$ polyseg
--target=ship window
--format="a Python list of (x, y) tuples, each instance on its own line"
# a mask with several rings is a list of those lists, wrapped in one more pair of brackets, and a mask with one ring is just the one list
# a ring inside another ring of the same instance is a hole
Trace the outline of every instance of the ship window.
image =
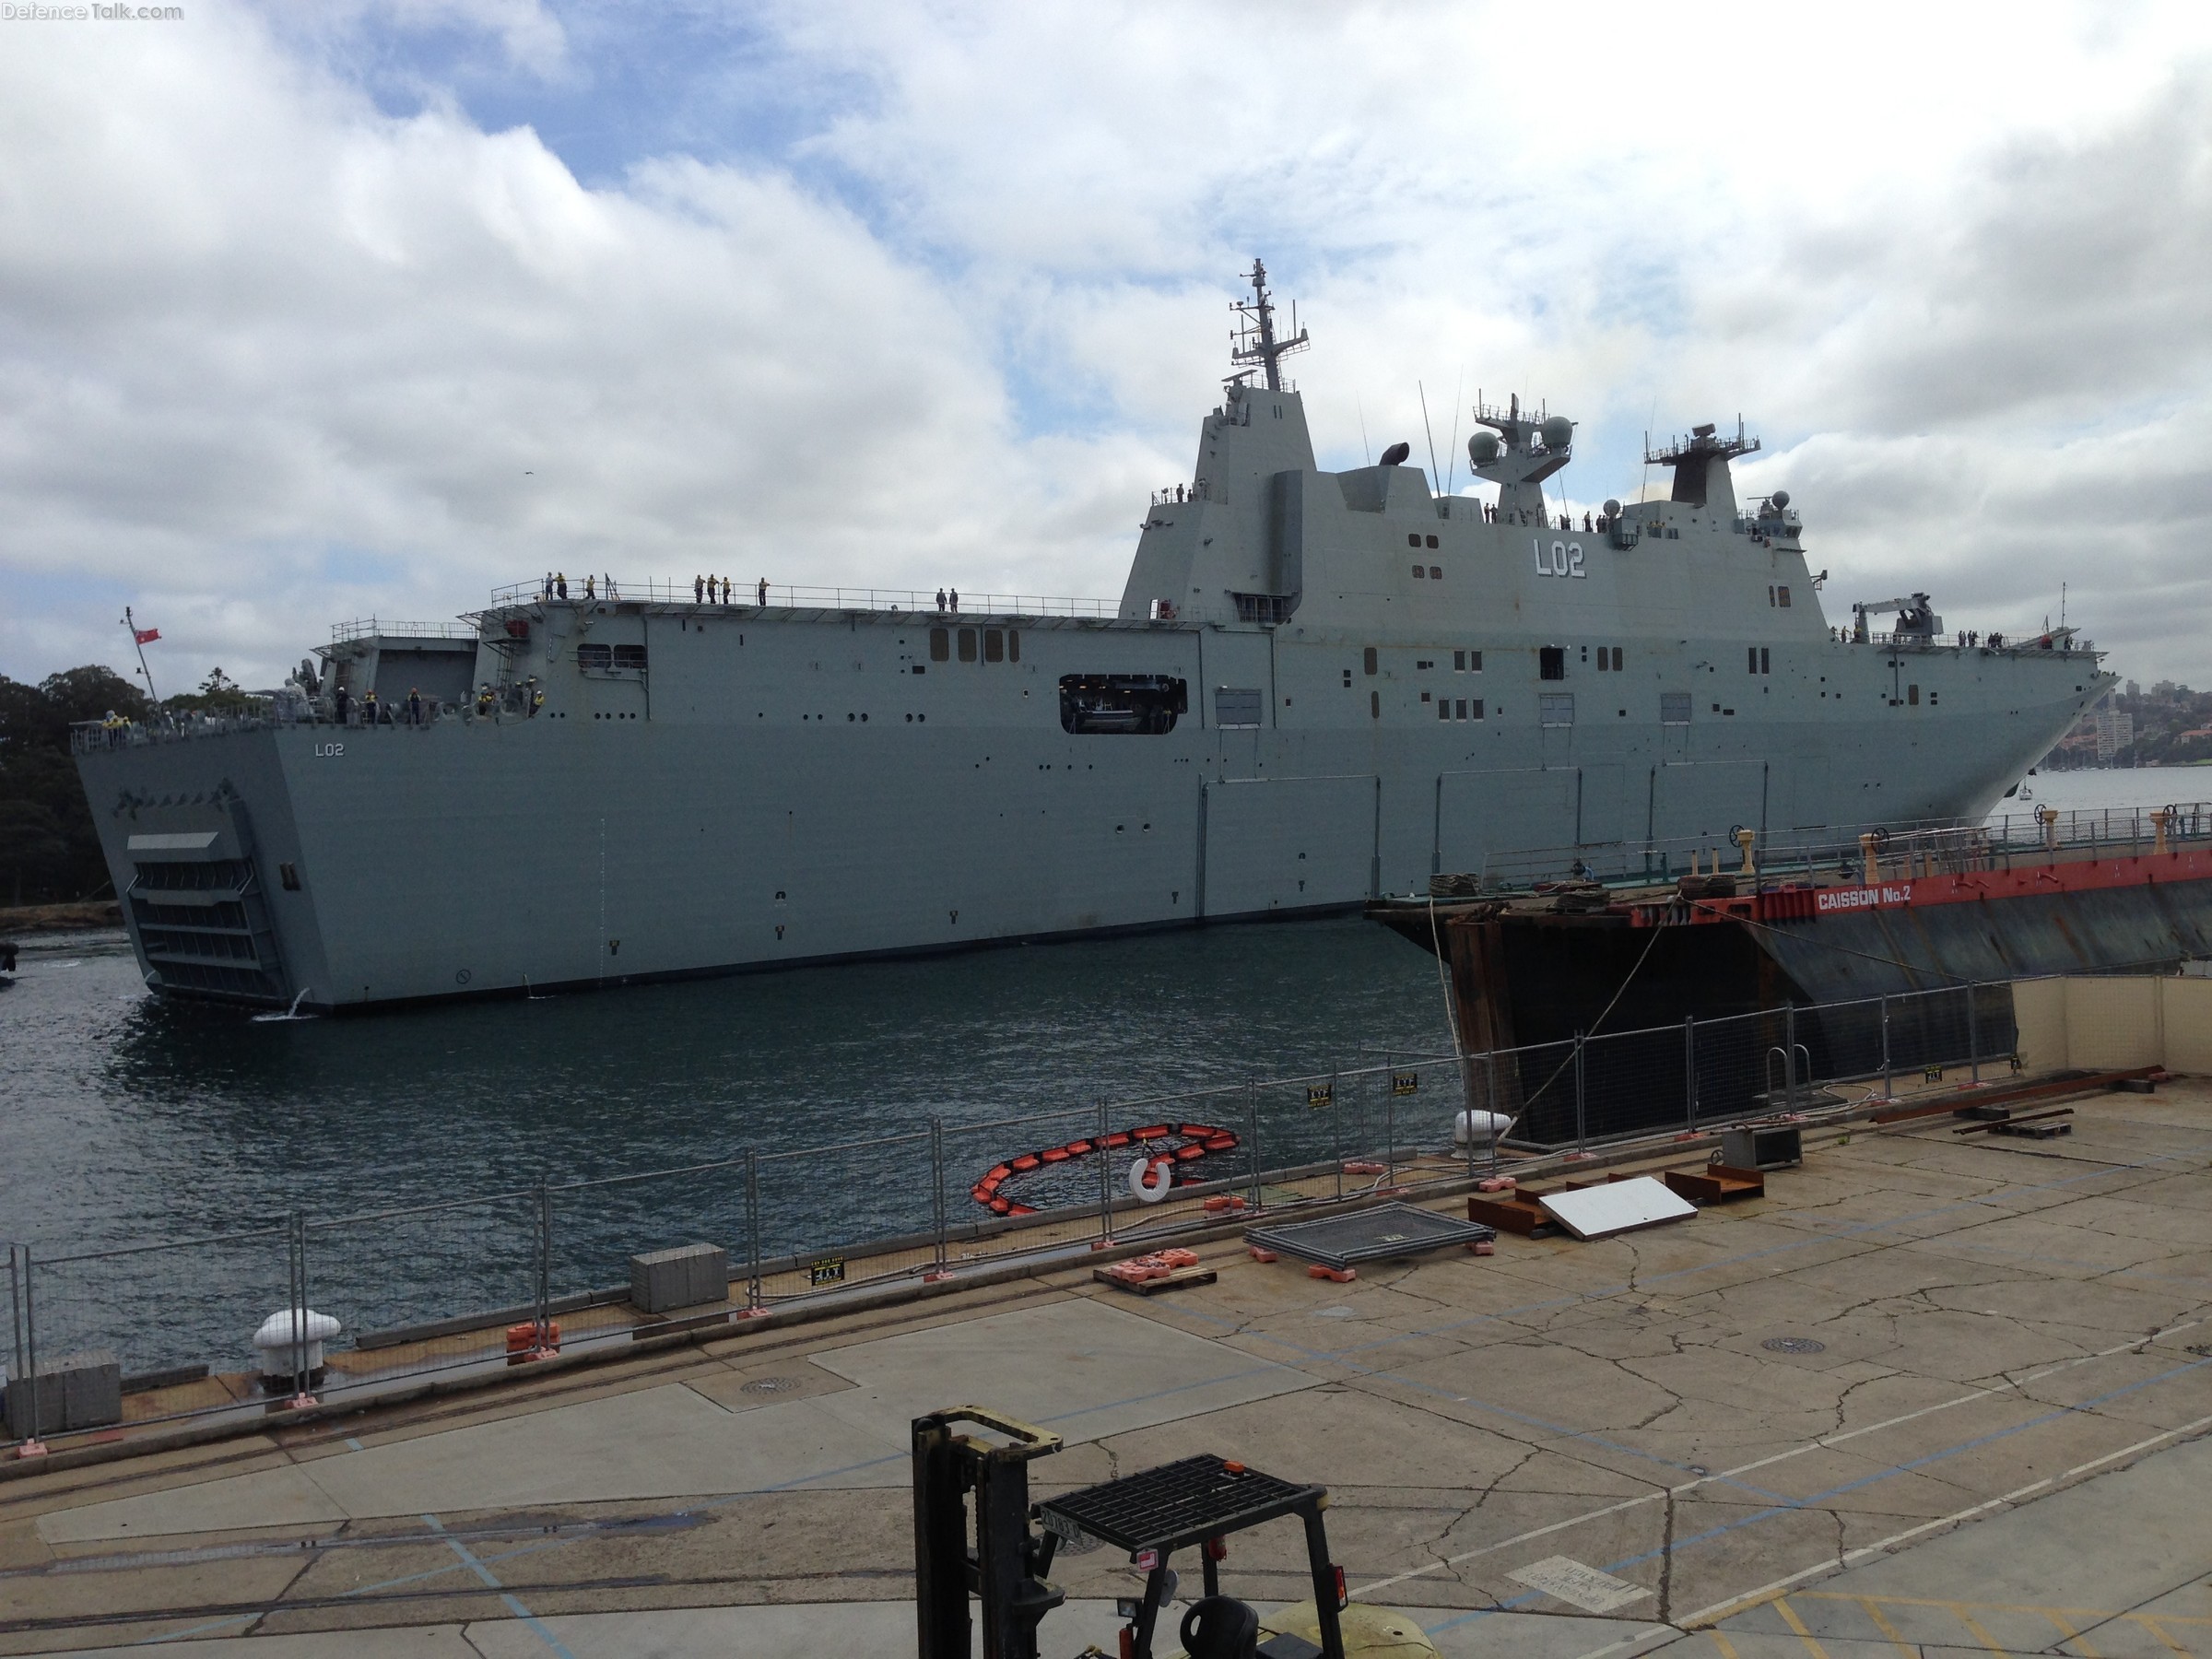
[(618, 644), (613, 647), (613, 666), (618, 670), (643, 671), (647, 665), (646, 648), (641, 644)]
[(1662, 692), (1661, 697), (1661, 724), (1687, 725), (1691, 721), (1691, 696), (1686, 692)]
[(1420, 695), (1420, 700), (1425, 703), (1429, 702), (1432, 700), (1432, 694), (1425, 689)]
[(1424, 579), (1426, 572), (1426, 568), (1418, 562), (1411, 566), (1412, 574), (1415, 579)]
[(1789, 586), (1783, 585), (1777, 588), (1780, 608), (1790, 608), (1792, 604)]
[(294, 891), (300, 890), (300, 884), (296, 866), (293, 863), (286, 862), (278, 865), (281, 887), (284, 890)]
[(1004, 661), (1004, 634), (998, 629), (986, 629), (983, 633), (983, 661), (994, 663)]
[(1351, 670), (1346, 669), (1342, 671), (1344, 688), (1348, 688), (1351, 682)]
[(1931, 707), (1936, 706), (1937, 702), (1938, 694), (1935, 689), (1931, 689), (1928, 698), (1928, 702)]
[(947, 629), (943, 628), (933, 628), (930, 631), (930, 653), (931, 660), (941, 663), (949, 660), (949, 634)]
[(1187, 711), (1187, 684), (1182, 678), (1155, 675), (1069, 675), (1060, 677), (1060, 710), (1063, 730), (1072, 734), (1101, 735), (1121, 734), (1162, 735), (1173, 731), (1178, 716)]
[(1920, 700), (1920, 689), (1916, 683), (1908, 686), (1908, 703), (1913, 706), (1918, 706)]
[(1453, 671), (1458, 672), (1465, 672), (1466, 667), (1466, 653), (1463, 651), (1456, 651), (1453, 654)]
[(1007, 659), (1010, 663), (1018, 663), (1020, 660), (1018, 630), (1009, 629), (1006, 634)]
[[(1431, 580), (1441, 580), (1442, 574), (1441, 567), (1431, 565), (1428, 571)], [(1433, 536), (1430, 540), (1430, 546), (1435, 545)]]
[(1223, 728), (1257, 728), (1261, 724), (1262, 691), (1256, 688), (1248, 688), (1218, 687), (1216, 693), (1216, 726)]
[(959, 660), (964, 663), (973, 663), (977, 661), (978, 653), (977, 641), (977, 630), (971, 628), (962, 628), (958, 630)]
[(1449, 721), (1452, 717), (1451, 705), (1451, 699), (1438, 699), (1437, 703), (1440, 720)]
[(1609, 649), (1601, 645), (1598, 650), (1598, 667), (1601, 672), (1609, 670), (1611, 665)]
[(1380, 712), (1379, 691), (1371, 691), (1371, 718), (1379, 719)]
[(1424, 544), (1427, 548), (1433, 549), (1438, 548), (1440, 545), (1438, 536), (1432, 534), (1425, 535)]
[(1614, 671), (1618, 672), (1624, 671), (1623, 649), (1619, 647), (1613, 647), (1612, 652), (1612, 666)]
[(1563, 647), (1544, 647), (1539, 649), (1539, 665), (1540, 678), (1546, 680), (1563, 680), (1565, 677), (1565, 663)]
[(1478, 699), (1469, 700), (1471, 712), (1468, 717), (1476, 722), (1485, 719), (1483, 700)]
[(1546, 727), (1571, 726), (1574, 723), (1574, 699), (1572, 693), (1544, 693), (1539, 696), (1540, 724)]
[(1418, 548), (1421, 545), (1421, 538), (1418, 533), (1408, 533), (1407, 540), (1409, 547)]
[(1378, 657), (1377, 649), (1371, 646), (1365, 648), (1363, 656), (1364, 673), (1369, 676), (1374, 676), (1378, 671)]
[(1771, 655), (1769, 648), (1761, 647), (1759, 651), (1759, 671), (1762, 675), (1771, 673)]
[(612, 648), (606, 643), (587, 642), (578, 645), (576, 653), (579, 668), (586, 672), (608, 672), (612, 665)]
[(1417, 659), (1415, 666), (1418, 670), (1427, 670), (1434, 667), (1434, 660)]

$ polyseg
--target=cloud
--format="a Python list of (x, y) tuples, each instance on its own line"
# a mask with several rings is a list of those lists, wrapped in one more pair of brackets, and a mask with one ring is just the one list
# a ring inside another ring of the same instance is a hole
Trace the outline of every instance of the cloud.
[[(343, 615), (443, 616), (547, 567), (645, 575), (1118, 594), (1146, 490), (1187, 474), (1194, 427), (1222, 371), (1233, 275), (1259, 252), (1317, 338), (1293, 364), (1328, 465), (1403, 439), (1443, 451), (1477, 390), (1540, 397), (1583, 422), (1568, 497), (1578, 508), (1637, 488), (1642, 434), (1744, 412), (1771, 440), (1745, 484), (1793, 489), (1841, 597), (1929, 584), (1959, 625), (2015, 628), (2069, 599), (2130, 674), (2188, 677), (2212, 608), (2184, 549), (2201, 544), (2211, 206), (2206, 117), (2212, 13), (2147, 6), (1921, 14), (1907, 46), (1858, 14), (1720, 8), (1693, 32), (1641, 8), (1340, 7), (795, 5), (758, 8), (724, 56), (705, 14), (630, 26), (603, 8), (500, 0), (295, 15), (203, 6), (163, 29), (16, 31), (0, 84), (0, 564), (27, 599), (0, 612), (0, 660), (18, 674), (115, 654), (124, 598), (162, 624), (172, 660), (270, 679)], [(472, 116), (471, 102), (529, 111), (544, 128)]]
[[(10, 569), (136, 596), (176, 653), (248, 662), (265, 678), (339, 615), (440, 616), (548, 566), (681, 579), (700, 569), (793, 582), (1012, 587), (1025, 529), (1130, 465), (1111, 439), (1052, 469), (1004, 464), (1007, 416), (1000, 382), (956, 310), (840, 207), (808, 196), (781, 172), (668, 159), (639, 164), (620, 190), (586, 190), (528, 129), (485, 134), (450, 110), (391, 118), (237, 20), (118, 53), (65, 41), (0, 93), (18, 154), (89, 106), (103, 114), (88, 141), (12, 175), (0, 235), (0, 288), (11, 324), (0, 360), (0, 467)], [(13, 618), (6, 656), (35, 670), (112, 650), (105, 605), (77, 615)]]

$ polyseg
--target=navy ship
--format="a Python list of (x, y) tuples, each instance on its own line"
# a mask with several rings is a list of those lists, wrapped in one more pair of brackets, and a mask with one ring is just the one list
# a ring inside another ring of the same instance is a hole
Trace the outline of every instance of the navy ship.
[(1343, 473), (1317, 469), (1302, 398), (1280, 368), (1308, 339), (1278, 334), (1264, 266), (1253, 262), (1220, 401), (1201, 419), (1191, 477), (1150, 500), (1120, 603), (547, 578), (503, 591), (453, 625), (347, 624), (249, 717), (78, 733), (78, 765), (147, 982), (164, 994), (324, 1009), (603, 984), (1352, 908), (1457, 871), (1496, 883), (1664, 865), (1750, 828), (1766, 842), (1850, 827), (1948, 820), (1985, 812), (2112, 683), (2095, 651), (2066, 630), (2026, 640), (1946, 634), (1924, 594), (1860, 607), (1848, 626), (1825, 620), (1798, 511), (1784, 495), (1738, 501), (1730, 465), (1758, 441), (1702, 425), (1648, 456), (1672, 478), (1666, 496), (1573, 517), (1546, 489), (1573, 455), (1575, 422), (1518, 403), (1474, 407), (1473, 493), (1438, 494), (1404, 441)]

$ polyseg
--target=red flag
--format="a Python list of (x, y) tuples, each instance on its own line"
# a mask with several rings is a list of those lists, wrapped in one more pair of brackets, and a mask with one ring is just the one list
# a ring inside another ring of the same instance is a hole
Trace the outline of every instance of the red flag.
[(134, 629), (135, 640), (140, 644), (156, 641), (160, 638), (159, 630), (156, 629)]

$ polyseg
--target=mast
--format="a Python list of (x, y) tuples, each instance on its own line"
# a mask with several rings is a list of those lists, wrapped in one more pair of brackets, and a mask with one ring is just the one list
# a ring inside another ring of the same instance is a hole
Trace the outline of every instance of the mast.
[(1263, 365), (1268, 390), (1282, 391), (1278, 359), (1304, 349), (1309, 343), (1307, 332), (1301, 328), (1294, 338), (1277, 341), (1274, 324), (1274, 310), (1266, 285), (1266, 272), (1261, 260), (1255, 256), (1252, 270), (1244, 276), (1255, 293), (1253, 300), (1231, 302), (1241, 320), (1232, 337), (1232, 363)]
[(144, 639), (135, 625), (132, 607), (126, 605), (124, 624), (133, 635), (135, 648), (140, 663), (142, 676), (146, 680), (149, 701), (158, 701), (143, 649)]

